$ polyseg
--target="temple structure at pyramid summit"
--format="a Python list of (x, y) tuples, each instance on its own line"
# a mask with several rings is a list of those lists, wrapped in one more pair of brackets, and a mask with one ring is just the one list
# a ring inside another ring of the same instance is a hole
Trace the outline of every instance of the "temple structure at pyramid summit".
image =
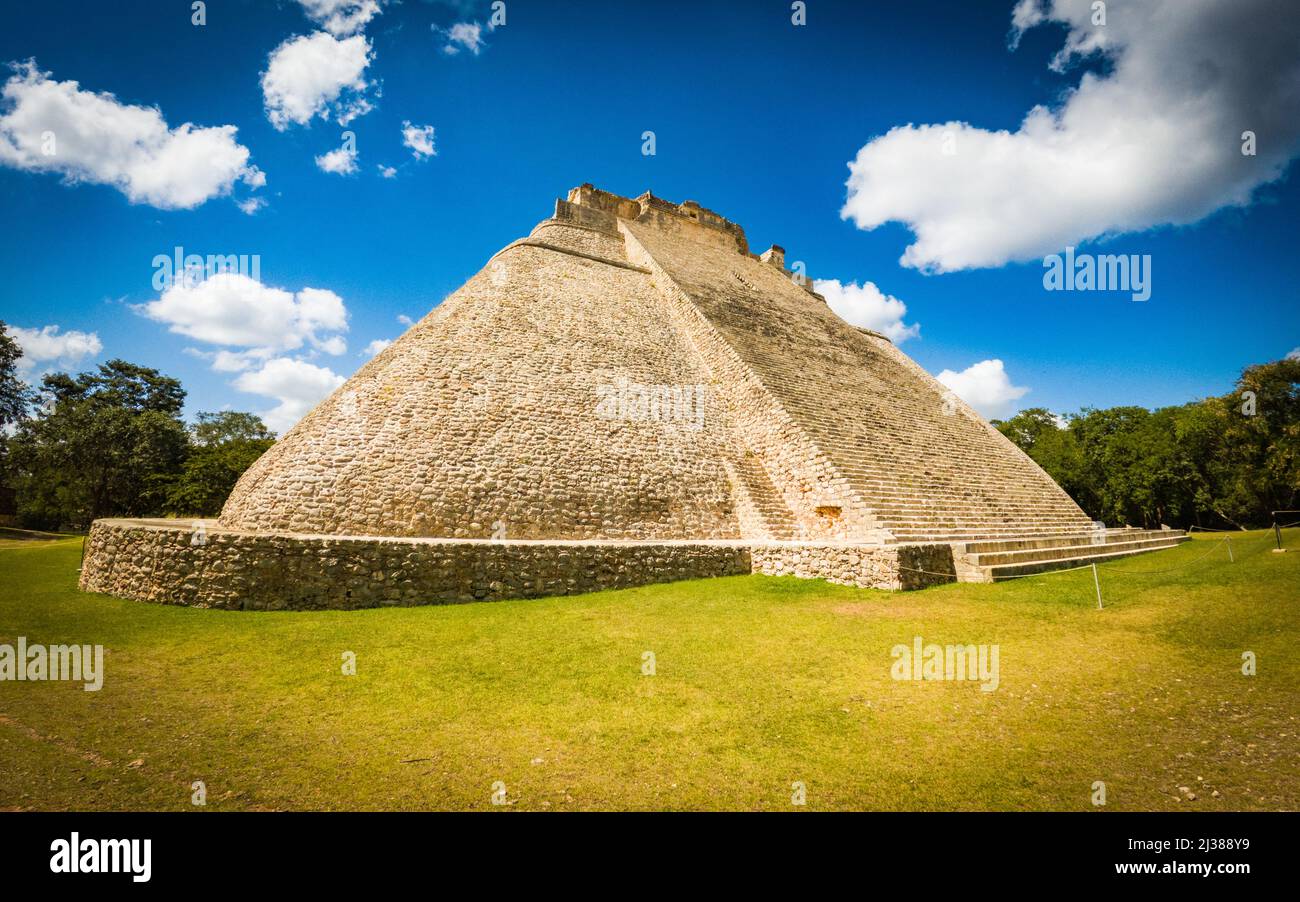
[(670, 580), (752, 572), (826, 578), (844, 584), (907, 589), (960, 579), (985, 581), (1165, 547), (1185, 538), (1180, 531), (1109, 529), (1094, 523), (1033, 461), (880, 334), (842, 321), (799, 273), (788, 270), (780, 246), (752, 254), (742, 227), (695, 203), (623, 197), (583, 185), (556, 203), (554, 214), (492, 257), (480, 271), (310, 412), (242, 476), (217, 521), (103, 520), (90, 530), (81, 579), (82, 589), (147, 600), (228, 608), (344, 608), (562, 594)]

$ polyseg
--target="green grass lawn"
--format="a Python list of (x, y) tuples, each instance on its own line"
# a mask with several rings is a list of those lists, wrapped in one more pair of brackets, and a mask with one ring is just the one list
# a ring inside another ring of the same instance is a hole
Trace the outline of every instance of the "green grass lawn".
[[(792, 578), (734, 577), (552, 599), (349, 612), (224, 612), (151, 605), (76, 591), (81, 539), (0, 539), (0, 642), (103, 644), (107, 677), (99, 693), (68, 683), (0, 682), (0, 809), (191, 809), (191, 782), (205, 781), (208, 809), (492, 809), (493, 783), (504, 782), (511, 809), (791, 809), (792, 783), (806, 784), (807, 809), (1091, 809), (1092, 784), (1105, 781), (1108, 810), (1300, 809), (1300, 535), (1289, 533), (1290, 553), (1271, 554), (1271, 533), (1234, 534), (1235, 564), (1215, 537), (1100, 567), (1106, 609), (1098, 611), (1090, 571), (1054, 574), (995, 585), (952, 585), (911, 593), (859, 590)], [(976, 682), (895, 682), (890, 649), (919, 635), (927, 642), (1000, 645), (1000, 687), (984, 693)], [(1241, 674), (1243, 651), (1257, 654), (1257, 676)], [(356, 652), (356, 676), (340, 672), (344, 651)], [(655, 653), (656, 675), (641, 673), (645, 651)]]

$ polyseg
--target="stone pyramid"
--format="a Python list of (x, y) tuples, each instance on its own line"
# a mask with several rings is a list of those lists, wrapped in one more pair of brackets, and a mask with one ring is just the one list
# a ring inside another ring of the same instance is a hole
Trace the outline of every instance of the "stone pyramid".
[(741, 227), (691, 201), (676, 204), (645, 194), (633, 200), (583, 185), (556, 203), (555, 214), (490, 259), (485, 267), (300, 421), (239, 480), (218, 521), (97, 520), (87, 541), (81, 588), (145, 600), (240, 609), (356, 607), (438, 603), (562, 594), (680, 579), (759, 572), (894, 589), (1017, 576), (1169, 546), (1185, 538), (1179, 532), (1098, 529), (1042, 469), (881, 335), (844, 323), (786, 262), (780, 246), (754, 255)]
[(691, 201), (676, 205), (647, 194), (633, 200), (583, 185), (558, 202), (553, 216), (495, 255), (484, 268), (305, 417), (239, 481), (219, 520), (230, 529), (338, 535), (536, 539), (756, 539), (881, 542), (1087, 530), (1090, 520), (1040, 468), (881, 335), (846, 324), (785, 265), (782, 248), (751, 255), (742, 228)]

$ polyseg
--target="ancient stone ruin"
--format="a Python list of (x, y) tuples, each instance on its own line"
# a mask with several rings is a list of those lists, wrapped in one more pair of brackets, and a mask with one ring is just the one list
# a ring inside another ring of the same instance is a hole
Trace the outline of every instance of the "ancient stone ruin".
[(365, 607), (563, 594), (677, 579), (755, 572), (825, 578), (850, 585), (905, 589), (960, 579), (985, 581), (1162, 547), (1184, 539), (1180, 532), (1099, 529), (1035, 463), (880, 334), (851, 326), (834, 314), (801, 273), (788, 271), (780, 246), (754, 255), (740, 226), (689, 200), (677, 205), (647, 193), (633, 200), (583, 185), (556, 202), (555, 214), (493, 256), (485, 267), (309, 413), (241, 478), (217, 521), (98, 520), (87, 542), (81, 588), (145, 600), (240, 609)]

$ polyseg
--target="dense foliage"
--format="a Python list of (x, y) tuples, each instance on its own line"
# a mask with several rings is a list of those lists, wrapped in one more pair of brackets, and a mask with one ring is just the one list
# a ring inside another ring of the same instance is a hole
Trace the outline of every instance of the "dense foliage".
[(0, 428), (19, 421), (26, 413), (31, 400), (31, 392), (18, 375), (17, 362), (22, 355), (22, 350), (8, 333), (4, 321), (0, 320)]
[(254, 414), (236, 412), (198, 413), (198, 420), (191, 430), (191, 452), (184, 463), (180, 474), (170, 487), (167, 496), (167, 509), (202, 516), (217, 516), (240, 475), (274, 443), (274, 436)]
[(1288, 359), (1246, 368), (1231, 394), (1152, 411), (1139, 407), (1088, 409), (1062, 418), (1036, 407), (995, 425), (1045, 469), (1093, 517), (1110, 525), (1235, 527), (1266, 526), (1272, 522), (1271, 511), (1300, 508), (1300, 359)]
[(86, 528), (93, 519), (110, 516), (215, 515), (241, 473), (274, 442), (274, 437), (254, 414), (233, 412), (201, 413), (191, 428), (180, 418), (185, 394), (180, 382), (149, 368), (114, 359), (78, 376), (59, 373), (45, 375), (36, 394), (33, 415), (17, 417), (14, 431), (0, 450), (0, 476), (11, 491), (20, 523), (38, 529)]
[(22, 349), (8, 333), (4, 322), (0, 319), (0, 515), (13, 512), (15, 504), (14, 493), (7, 475), (8, 449), (8, 440), (11, 427), (25, 416), (32, 400), (32, 393), (25, 383), (19, 378), (17, 364), (22, 355)]

